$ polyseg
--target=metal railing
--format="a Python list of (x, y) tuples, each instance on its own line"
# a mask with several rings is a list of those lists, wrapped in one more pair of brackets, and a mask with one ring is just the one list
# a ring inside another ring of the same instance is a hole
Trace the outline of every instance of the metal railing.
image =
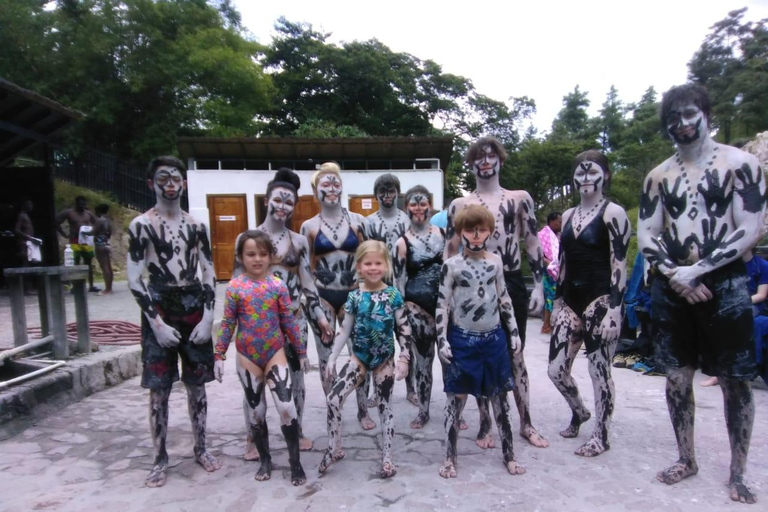
[[(146, 171), (143, 167), (127, 162), (107, 153), (90, 149), (85, 149), (80, 156), (75, 157), (59, 150), (54, 150), (51, 162), (54, 168), (54, 175), (58, 178), (78, 186), (109, 193), (117, 202), (124, 206), (143, 212), (154, 206), (156, 202), (155, 193), (146, 186)], [(187, 195), (183, 195), (182, 200), (182, 208), (188, 211)]]

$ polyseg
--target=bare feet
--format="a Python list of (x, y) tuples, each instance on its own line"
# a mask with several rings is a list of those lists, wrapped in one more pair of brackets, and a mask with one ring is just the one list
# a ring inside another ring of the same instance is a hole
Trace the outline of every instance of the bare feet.
[(408, 393), (406, 397), (407, 401), (416, 406), (419, 406), (419, 402), (417, 394), (414, 392), (410, 393)]
[(145, 480), (145, 485), (152, 488), (161, 487), (165, 485), (167, 476), (167, 462), (162, 462), (164, 463), (159, 463), (154, 466)]
[(539, 434), (534, 427), (529, 425), (528, 427), (521, 429), (520, 435), (528, 441), (532, 445), (536, 447), (543, 448), (547, 448), (549, 444), (548, 440)]
[(365, 416), (365, 417), (359, 419), (362, 428), (367, 431), (373, 429), (376, 425), (373, 421), (369, 416)]
[(657, 480), (663, 483), (670, 485), (677, 483), (685, 478), (692, 476), (698, 473), (698, 466), (694, 461), (687, 462), (680, 460), (678, 462), (656, 474)]
[(397, 471), (396, 466), (390, 461), (385, 461), (382, 465), (380, 473), (381, 478), (389, 478), (395, 475)]
[(296, 486), (303, 485), (306, 481), (306, 477), (305, 473), (301, 464), (295, 464), (297, 465), (292, 465), (291, 470), (291, 481), (292, 485)]
[(457, 478), (457, 473), (456, 468), (453, 462), (446, 460), (442, 466), (440, 467), (439, 472), (440, 476), (444, 478)]
[(494, 448), (495, 446), (494, 440), (492, 434), (487, 434), (480, 436), (476, 439), (476, 443), (480, 448), (487, 449)]
[(737, 477), (732, 477), (729, 483), (730, 493), (730, 498), (734, 501), (750, 504), (756, 503), (757, 499), (756, 495), (751, 490), (744, 482), (742, 475)]
[(422, 429), (427, 422), (428, 422), (430, 418), (429, 414), (424, 414), (420, 413), (417, 418), (410, 422), (410, 428), (415, 429)]
[(524, 467), (513, 460), (505, 464), (508, 471), (511, 475), (518, 475), (523, 474), (527, 471)]
[(592, 437), (585, 443), (574, 452), (576, 455), (586, 457), (594, 457), (606, 451), (610, 448), (609, 446), (596, 438)]
[(467, 430), (469, 427), (466, 421), (465, 421), (462, 416), (459, 420), (459, 430)]
[(109, 295), (112, 294), (112, 290), (103, 290), (99, 292), (96, 294), (99, 296)]
[(345, 457), (345, 452), (340, 450), (334, 454), (329, 448), (325, 453), (323, 458), (318, 468), (318, 472), (321, 477), (332, 464), (341, 460)]
[(312, 440), (305, 437), (301, 437), (299, 440), (299, 447), (300, 451), (308, 451), (312, 449), (313, 447), (313, 442)]
[(710, 387), (715, 386), (719, 384), (718, 379), (718, 377), (710, 377), (700, 383), (700, 386), (705, 387)]
[(207, 472), (213, 472), (221, 468), (223, 464), (219, 460), (212, 456), (209, 452), (206, 451), (201, 454), (195, 458), (196, 462), (202, 466)]
[(258, 461), (260, 457), (257, 449), (253, 444), (247, 443), (246, 450), (243, 456), (244, 460), (249, 461)]
[(265, 481), (271, 479), (271, 469), (272, 471), (271, 458), (266, 460), (262, 460), (260, 467), (257, 472), (254, 476), (255, 480), (260, 481)]
[(580, 418), (574, 413), (570, 425), (564, 430), (559, 433), (562, 437), (567, 438), (573, 438), (577, 437), (580, 429), (580, 425), (584, 423), (590, 419), (591, 414), (588, 410), (585, 416)]

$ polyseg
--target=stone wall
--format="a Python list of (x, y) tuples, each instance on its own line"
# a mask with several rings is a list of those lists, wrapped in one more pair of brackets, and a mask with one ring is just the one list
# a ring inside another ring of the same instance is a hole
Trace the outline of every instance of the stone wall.
[(0, 440), (4, 440), (20, 432), (39, 419), (83, 398), (134, 377), (141, 371), (140, 345), (116, 347), (101, 351), (82, 358), (71, 359), (66, 365), (50, 373), (30, 380), (0, 391)]

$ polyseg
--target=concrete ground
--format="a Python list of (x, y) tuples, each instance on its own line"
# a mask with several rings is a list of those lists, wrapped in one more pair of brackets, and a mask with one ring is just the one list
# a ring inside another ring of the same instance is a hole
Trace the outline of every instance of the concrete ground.
[[(393, 457), (400, 471), (393, 479), (381, 480), (377, 475), (380, 457), (379, 428), (364, 433), (355, 420), (354, 393), (344, 409), (344, 445), (348, 456), (319, 479), (316, 470), (327, 444), (325, 407), (316, 368), (306, 376), (309, 390), (303, 430), (315, 443), (315, 449), (301, 454), (309, 482), (299, 488), (289, 485), (287, 453), (270, 399), (270, 443), (276, 468), (270, 481), (258, 482), (252, 479), (259, 463), (242, 461), (245, 434), (241, 388), (234, 369), (234, 358), (229, 358), (224, 382), (209, 384), (208, 446), (223, 463), (223, 469), (210, 474), (194, 463), (184, 387), (177, 384), (172, 395), (169, 446), (172, 467), (165, 488), (148, 490), (142, 483), (152, 464), (152, 447), (147, 418), (148, 395), (135, 378), (62, 409), (0, 445), (0, 511), (142, 511), (146, 510), (203, 511), (393, 510), (640, 511), (663, 509), (668, 512), (733, 510), (749, 506), (731, 503), (727, 491), (729, 452), (719, 388), (695, 388), (697, 403), (696, 443), (700, 474), (671, 487), (655, 481), (655, 472), (677, 460), (676, 446), (664, 399), (664, 379), (615, 368), (617, 399), (611, 434), (612, 449), (594, 460), (577, 457), (572, 452), (586, 440), (594, 422), (588, 422), (577, 439), (563, 439), (557, 434), (571, 419), (567, 405), (546, 376), (548, 340), (539, 334), (540, 320), (530, 319), (526, 355), (531, 383), (532, 418), (537, 429), (551, 441), (549, 449), (536, 449), (515, 435), (515, 454), (528, 471), (519, 477), (506, 474), (499, 448), (483, 451), (473, 443), (478, 424), (475, 404), (471, 398), (465, 416), (471, 428), (459, 436), (459, 478), (444, 481), (437, 472), (444, 455), (442, 409), (444, 404), (439, 365), (435, 363), (436, 383), (431, 405), (432, 419), (423, 431), (411, 430), (408, 425), (417, 409), (405, 400), (405, 386), (399, 382), (395, 390), (396, 437)], [(751, 510), (765, 510), (768, 475), (768, 393), (764, 386), (754, 386), (757, 411), (747, 476), (760, 500)], [(90, 319), (138, 320), (138, 309), (124, 283), (116, 283), (114, 296), (89, 297)], [(577, 358), (573, 372), (586, 402), (593, 411), (592, 390), (584, 356)], [(0, 295), (0, 348), (11, 340), (8, 298)], [(34, 298), (29, 297), (29, 325), (37, 325)], [(220, 317), (224, 284), (217, 285), (217, 309)], [(310, 346), (310, 359), (316, 364), (315, 349)]]

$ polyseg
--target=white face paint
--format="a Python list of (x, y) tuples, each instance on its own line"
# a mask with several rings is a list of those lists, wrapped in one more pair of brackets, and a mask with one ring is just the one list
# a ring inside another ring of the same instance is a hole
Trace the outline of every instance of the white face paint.
[(578, 164), (574, 172), (573, 180), (577, 189), (582, 196), (598, 193), (602, 194), (605, 183), (605, 172), (600, 165), (592, 161), (585, 161)]
[(677, 145), (688, 145), (701, 138), (702, 134), (709, 129), (706, 117), (702, 111), (694, 104), (675, 104), (667, 116), (666, 123), (668, 132)]
[(493, 150), (490, 145), (483, 145), (480, 149), (477, 159), (474, 160), (472, 169), (477, 179), (489, 179), (499, 174), (501, 165), (501, 161), (498, 155)]
[(342, 182), (336, 174), (326, 174), (319, 177), (317, 184), (316, 191), (318, 200), (323, 204), (336, 205), (340, 203), (342, 191)]
[(475, 252), (485, 251), (488, 238), (490, 237), (491, 231), (485, 226), (477, 226), (474, 228), (462, 230), (461, 236), (462, 236), (464, 247), (470, 251)]
[(396, 187), (386, 186), (380, 186), (376, 191), (376, 197), (380, 204), (384, 208), (391, 208), (395, 206), (397, 201), (398, 193)]
[(424, 195), (416, 193), (408, 197), (408, 202), (406, 206), (407, 213), (413, 224), (424, 224), (430, 216), (431, 210), (430, 202), (428, 197)]
[(273, 218), (273, 219), (284, 223), (292, 216), (295, 206), (295, 196), (292, 191), (284, 187), (276, 187), (272, 189), (267, 204), (268, 215)]
[(157, 199), (174, 200), (179, 200), (183, 194), (185, 183), (184, 177), (176, 167), (163, 165), (158, 167), (155, 172), (154, 179), (152, 180), (153, 186)]

